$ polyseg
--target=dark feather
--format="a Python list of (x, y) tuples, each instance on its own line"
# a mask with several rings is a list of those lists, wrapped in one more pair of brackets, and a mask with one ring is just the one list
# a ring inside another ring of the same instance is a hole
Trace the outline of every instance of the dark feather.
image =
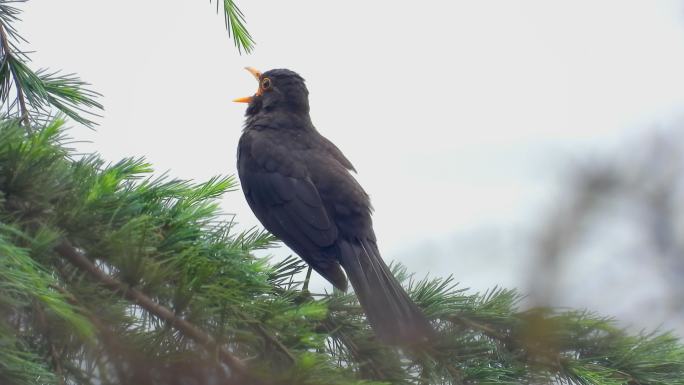
[(432, 336), (432, 328), (420, 309), (413, 302), (398, 282), (382, 259), (375, 243), (368, 240), (357, 239), (338, 241), (340, 262), (352, 284), (371, 325), (380, 339), (390, 344), (419, 344)]

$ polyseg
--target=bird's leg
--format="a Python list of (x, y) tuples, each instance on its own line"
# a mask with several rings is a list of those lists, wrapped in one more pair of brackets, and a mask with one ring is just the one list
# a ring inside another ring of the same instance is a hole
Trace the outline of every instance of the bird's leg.
[(302, 291), (308, 294), (308, 287), (312, 271), (312, 267), (310, 266), (309, 266), (307, 271), (303, 286)]
[(312, 270), (312, 269), (309, 265), (305, 279), (303, 284), (301, 293), (296, 297), (295, 302), (299, 304), (313, 300), (313, 298), (310, 293), (308, 289), (308, 287)]

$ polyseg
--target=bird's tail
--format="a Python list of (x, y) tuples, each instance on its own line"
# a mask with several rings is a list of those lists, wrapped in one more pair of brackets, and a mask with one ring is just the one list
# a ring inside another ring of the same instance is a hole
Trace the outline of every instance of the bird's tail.
[(339, 260), (349, 279), (373, 329), (380, 340), (388, 344), (401, 345), (415, 345), (432, 338), (433, 330), (425, 316), (415, 303), (411, 300), (382, 259), (374, 241), (359, 239), (352, 240), (342, 240), (338, 242), (340, 251)]

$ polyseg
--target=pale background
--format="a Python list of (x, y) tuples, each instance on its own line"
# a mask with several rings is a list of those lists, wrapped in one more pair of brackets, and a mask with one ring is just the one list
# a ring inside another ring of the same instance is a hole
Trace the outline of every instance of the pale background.
[[(485, 1), (238, 1), (258, 46), (253, 54), (239, 56), (225, 32), (223, 19), (206, 0), (133, 1), (61, 0), (33, 0), (24, 5), (24, 22), (17, 27), (32, 44), (34, 66), (76, 72), (102, 94), (106, 110), (95, 132), (76, 126), (72, 131), (80, 151), (98, 151), (111, 162), (127, 156), (145, 156), (159, 172), (200, 181), (217, 174), (235, 174), (235, 149), (241, 131), (244, 107), (229, 100), (255, 92), (256, 82), (242, 67), (249, 65), (264, 70), (285, 66), (305, 76), (310, 92), (312, 117), (319, 130), (341, 148), (359, 170), (358, 178), (373, 198), (375, 229), (386, 260), (399, 260), (419, 276), (453, 274), (463, 285), (480, 291), (496, 286), (529, 288), (529, 245), (545, 211), (562, 195), (559, 172), (569, 161), (590, 159), (596, 153), (613, 152), (639, 141), (642, 133), (678, 124), (684, 104), (684, 3), (680, 1), (515, 0)], [(555, 305), (586, 307), (623, 318), (630, 325), (678, 327), (655, 310), (649, 319), (637, 316), (662, 295), (657, 276), (649, 278), (648, 267), (619, 262), (610, 263), (591, 253), (579, 265), (597, 267), (568, 278), (571, 296), (561, 297)], [(242, 228), (259, 225), (238, 191), (224, 198), (225, 210), (236, 214)], [(642, 274), (638, 285), (615, 278), (601, 287), (606, 270), (620, 278)], [(317, 278), (314, 288), (330, 288)], [(289, 252), (283, 248), (274, 251), (279, 257)]]

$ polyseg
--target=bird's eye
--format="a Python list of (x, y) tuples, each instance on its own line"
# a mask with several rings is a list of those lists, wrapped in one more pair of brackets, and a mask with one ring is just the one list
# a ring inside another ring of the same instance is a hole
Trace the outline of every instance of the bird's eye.
[(264, 90), (268, 90), (271, 88), (272, 84), (271, 79), (269, 78), (263, 78), (261, 82), (261, 88)]

